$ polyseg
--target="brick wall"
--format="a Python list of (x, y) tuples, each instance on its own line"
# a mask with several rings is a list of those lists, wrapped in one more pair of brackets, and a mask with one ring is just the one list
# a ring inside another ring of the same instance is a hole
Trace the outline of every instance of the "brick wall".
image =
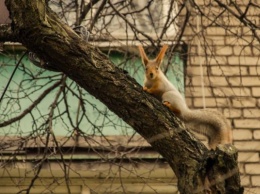
[[(200, 8), (207, 13), (208, 20), (204, 17), (198, 17), (195, 10), (190, 10), (193, 12), (186, 29), (184, 40), (188, 45), (189, 49), (186, 79), (186, 98), (187, 102), (191, 108), (203, 108), (203, 99), (201, 83), (202, 83), (200, 64), (202, 64), (205, 100), (207, 108), (219, 109), (228, 119), (233, 129), (233, 142), (239, 151), (238, 158), (242, 184), (245, 188), (246, 193), (260, 193), (260, 96), (260, 42), (253, 36), (252, 31), (227, 11), (218, 17), (216, 17), (223, 9), (216, 5), (211, 3), (209, 8), (209, 2), (201, 1)], [(260, 20), (259, 18), (260, 10), (250, 7), (246, 16), (257, 25), (260, 26)], [(237, 1), (241, 10), (246, 10), (247, 1)], [(198, 51), (199, 40), (201, 43), (201, 52)], [(236, 10), (234, 6), (230, 5), (231, 10)], [(213, 10), (207, 12), (208, 8)], [(257, 3), (255, 0), (251, 2)], [(216, 21), (217, 23), (211, 22)], [(258, 35), (260, 36), (259, 30)]]

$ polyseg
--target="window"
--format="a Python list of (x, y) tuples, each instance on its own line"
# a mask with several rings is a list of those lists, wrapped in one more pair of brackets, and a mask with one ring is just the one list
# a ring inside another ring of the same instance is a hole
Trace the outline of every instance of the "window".
[[(76, 83), (58, 72), (53, 72), (41, 69), (31, 64), (27, 57), (24, 57), (15, 74), (1, 103), (0, 121), (9, 121), (14, 118), (23, 118), (5, 127), (0, 131), (1, 135), (28, 135), (32, 133), (36, 135), (44, 134), (49, 125), (50, 108), (55, 98), (58, 98), (55, 110), (53, 114), (53, 121), (52, 126), (55, 134), (61, 136), (71, 135), (74, 129), (79, 129), (84, 133), (90, 135), (131, 135), (134, 133), (133, 129), (113, 113), (104, 105), (99, 101), (79, 87)], [(144, 77), (144, 69), (137, 51), (137, 47), (131, 48), (137, 52), (129, 53), (131, 52), (122, 53), (118, 52), (116, 48), (110, 50), (110, 52), (106, 51), (112, 61), (126, 71), (142, 85)], [(171, 82), (183, 93), (184, 89), (183, 71), (184, 67), (184, 61), (181, 52), (176, 52), (163, 62), (162, 68)], [(10, 55), (6, 53), (0, 55), (0, 72), (2, 79), (0, 86), (0, 91), (2, 93), (22, 53), (14, 52)], [(60, 83), (55, 86), (61, 79), (66, 79), (65, 83)], [(57, 96), (62, 86), (65, 89)], [(47, 95), (46, 91), (50, 91)]]
[[(173, 3), (169, 0), (154, 1), (146, 0), (114, 0), (104, 4), (104, 1), (100, 1), (92, 6), (91, 11), (89, 10), (84, 20), (79, 24), (86, 27), (91, 33), (95, 40), (137, 40), (148, 40), (146, 39), (160, 40), (164, 39), (170, 40), (174, 39), (178, 30), (176, 23), (176, 16), (178, 8), (177, 3)], [(52, 0), (50, 4), (53, 10), (63, 16), (65, 21), (72, 26), (76, 25), (75, 22), (77, 17), (76, 5), (68, 0), (60, 2), (61, 1)], [(91, 1), (86, 0), (86, 4)]]
[[(171, 7), (168, 0), (156, 1), (142, 0), (144, 1), (132, 0), (125, 0), (127, 1), (115, 0), (112, 5), (107, 5), (104, 9), (102, 13), (101, 17), (98, 18), (97, 23), (94, 30), (101, 34), (107, 34), (108, 36), (112, 36), (118, 39), (134, 39), (138, 38), (143, 39), (147, 36), (154, 38), (165, 38), (174, 37), (176, 34), (176, 27), (175, 23), (171, 23), (174, 19), (176, 12), (176, 3), (175, 7)], [(91, 21), (99, 9), (101, 3), (99, 3), (95, 8), (92, 15), (87, 15)]]

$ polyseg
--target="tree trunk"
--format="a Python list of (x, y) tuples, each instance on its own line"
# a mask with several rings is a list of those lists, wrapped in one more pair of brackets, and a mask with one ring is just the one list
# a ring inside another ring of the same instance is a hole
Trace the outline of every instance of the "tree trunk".
[(12, 21), (12, 33), (15, 38), (30, 50), (36, 53), (39, 57), (55, 66), (54, 68), (63, 72), (87, 91), (105, 104), (108, 108), (114, 112), (137, 131), (140, 134), (166, 159), (178, 178), (178, 188), (182, 194), (197, 193), (204, 193), (204, 182), (206, 173), (211, 184), (212, 193), (242, 193), (237, 165), (237, 150), (232, 146), (221, 146), (216, 152), (207, 150), (203, 144), (194, 139), (179, 120), (156, 99), (143, 91), (141, 86), (132, 78), (123, 71), (115, 66), (103, 53), (93, 46), (83, 40), (68, 26), (60, 21), (56, 15), (45, 6), (45, 0), (6, 0), (6, 4), (10, 12)]

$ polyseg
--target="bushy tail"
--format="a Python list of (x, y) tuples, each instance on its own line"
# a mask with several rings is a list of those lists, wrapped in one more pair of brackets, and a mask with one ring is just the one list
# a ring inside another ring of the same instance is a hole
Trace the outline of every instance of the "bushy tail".
[(228, 122), (224, 116), (219, 112), (214, 110), (206, 109), (201, 109), (197, 110), (189, 110), (182, 113), (180, 117), (184, 122), (186, 124), (187, 128), (191, 130), (204, 135), (208, 137), (209, 143), (208, 143), (210, 148), (215, 149), (218, 144), (227, 144), (232, 142), (232, 139), (231, 128)]

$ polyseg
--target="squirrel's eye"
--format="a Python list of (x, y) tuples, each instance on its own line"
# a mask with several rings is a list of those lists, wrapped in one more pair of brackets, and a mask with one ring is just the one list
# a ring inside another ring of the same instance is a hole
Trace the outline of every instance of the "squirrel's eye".
[(160, 67), (156, 67), (156, 70), (160, 69), (158, 68)]

